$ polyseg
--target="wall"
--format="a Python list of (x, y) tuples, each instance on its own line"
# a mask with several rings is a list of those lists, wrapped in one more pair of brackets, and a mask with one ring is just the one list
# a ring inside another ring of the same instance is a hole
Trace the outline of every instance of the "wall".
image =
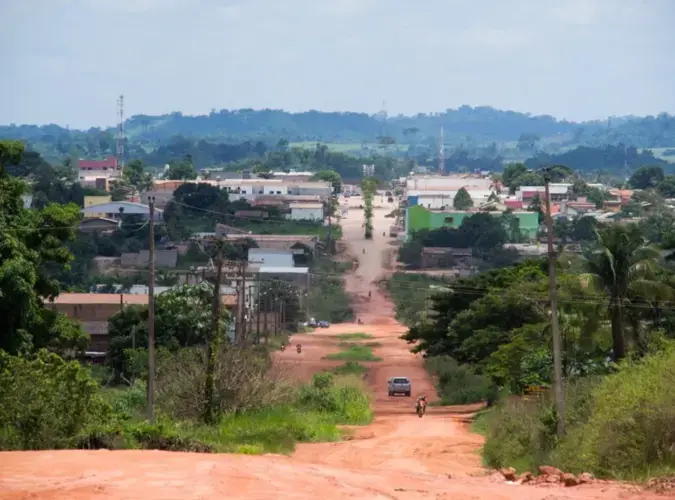
[[(406, 212), (406, 233), (417, 230), (424, 229), (438, 229), (444, 227), (452, 228), (456, 229), (460, 227), (464, 219), (476, 212), (447, 211), (441, 212), (427, 210), (420, 205), (409, 207)], [(527, 239), (535, 239), (539, 230), (538, 214), (534, 212), (512, 212), (519, 220), (521, 234)], [(500, 216), (502, 212), (485, 212), (493, 215)]]
[(316, 208), (292, 208), (289, 218), (292, 220), (316, 220), (320, 221), (323, 220), (323, 207)]
[[(93, 205), (97, 205), (111, 202), (112, 198), (109, 194), (108, 196), (84, 196), (84, 200), (83, 204), (85, 209)], [(84, 214), (84, 218), (105, 218), (107, 213), (92, 213), (94, 212)]]
[(280, 250), (261, 248), (251, 248), (248, 252), (248, 259), (250, 262), (259, 261), (257, 262), (264, 261), (264, 266), (275, 266), (292, 267), (294, 266), (293, 255), (293, 250)]

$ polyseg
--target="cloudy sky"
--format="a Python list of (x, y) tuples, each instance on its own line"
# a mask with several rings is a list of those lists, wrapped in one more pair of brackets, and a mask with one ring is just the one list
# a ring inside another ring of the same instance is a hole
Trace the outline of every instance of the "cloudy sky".
[(491, 106), (578, 120), (618, 115), (675, 112), (675, 0), (0, 0), (2, 68), (0, 72), (0, 123), (55, 123), (79, 128), (114, 124), (116, 97), (124, 93), (127, 115), (176, 112), (199, 114), (222, 108), (281, 108), (293, 111), (313, 109), (377, 112), (385, 101), (388, 114), (438, 111), (466, 104)]

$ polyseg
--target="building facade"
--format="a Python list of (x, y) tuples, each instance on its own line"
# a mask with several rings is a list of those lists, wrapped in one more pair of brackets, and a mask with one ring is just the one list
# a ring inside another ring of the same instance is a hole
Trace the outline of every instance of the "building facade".
[[(424, 229), (432, 229), (449, 228), (458, 229), (465, 218), (478, 212), (458, 211), (434, 211), (418, 205), (406, 208), (406, 234), (409, 235), (412, 231), (416, 231)], [(539, 216), (537, 212), (517, 211), (511, 213), (518, 218), (520, 231), (523, 237), (529, 240), (536, 239), (539, 229)], [(497, 217), (501, 216), (503, 212), (485, 212)]]

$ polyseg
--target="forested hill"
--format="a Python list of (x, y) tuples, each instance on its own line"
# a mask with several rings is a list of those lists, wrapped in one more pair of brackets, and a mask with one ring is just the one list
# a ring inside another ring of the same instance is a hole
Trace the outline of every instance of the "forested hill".
[[(419, 114), (411, 117), (372, 115), (363, 113), (310, 111), (301, 113), (291, 113), (279, 110), (258, 110), (248, 109), (215, 111), (207, 115), (188, 116), (178, 112), (160, 116), (135, 115), (126, 121), (125, 128), (130, 141), (155, 147), (176, 135), (225, 142), (237, 142), (245, 140), (277, 141), (280, 137), (292, 142), (303, 141), (319, 141), (329, 143), (346, 143), (377, 142), (380, 136), (389, 136), (399, 143), (413, 144), (428, 141), (437, 136), (442, 122), (446, 139), (452, 143), (470, 138), (478, 142), (497, 142), (516, 141), (524, 134), (542, 140), (555, 138), (569, 145), (586, 144), (590, 145), (626, 143), (638, 147), (669, 147), (675, 144), (675, 117), (664, 114), (655, 117), (637, 118), (633, 117), (619, 118), (606, 121), (577, 123), (557, 120), (550, 116), (534, 116), (518, 112), (498, 110), (490, 107), (463, 107), (440, 114)], [(29, 142), (55, 142), (69, 138), (88, 136), (98, 141), (102, 136), (113, 137), (114, 129), (105, 130), (93, 129), (86, 131), (69, 130), (58, 126), (11, 125), (0, 127), (0, 138), (17, 139)]]

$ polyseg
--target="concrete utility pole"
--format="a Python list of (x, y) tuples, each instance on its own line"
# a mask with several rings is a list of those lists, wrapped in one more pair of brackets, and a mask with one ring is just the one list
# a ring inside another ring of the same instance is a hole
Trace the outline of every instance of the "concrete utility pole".
[(562, 346), (559, 328), (557, 306), (556, 256), (554, 245), (553, 222), (551, 211), (549, 180), (549, 169), (544, 170), (545, 182), (545, 194), (546, 214), (545, 218), (547, 230), (549, 285), (549, 296), (551, 312), (551, 329), (552, 333), (554, 366), (553, 380), (557, 418), (557, 432), (558, 436), (564, 435), (564, 425), (565, 407), (563, 383), (562, 370)]
[(154, 223), (155, 211), (154, 209), (155, 197), (150, 197), (148, 201), (149, 207), (149, 260), (148, 305), (148, 369), (147, 392), (147, 405), (148, 419), (150, 423), (154, 423), (154, 389), (155, 367), (155, 299), (154, 295), (155, 273), (155, 256)]

